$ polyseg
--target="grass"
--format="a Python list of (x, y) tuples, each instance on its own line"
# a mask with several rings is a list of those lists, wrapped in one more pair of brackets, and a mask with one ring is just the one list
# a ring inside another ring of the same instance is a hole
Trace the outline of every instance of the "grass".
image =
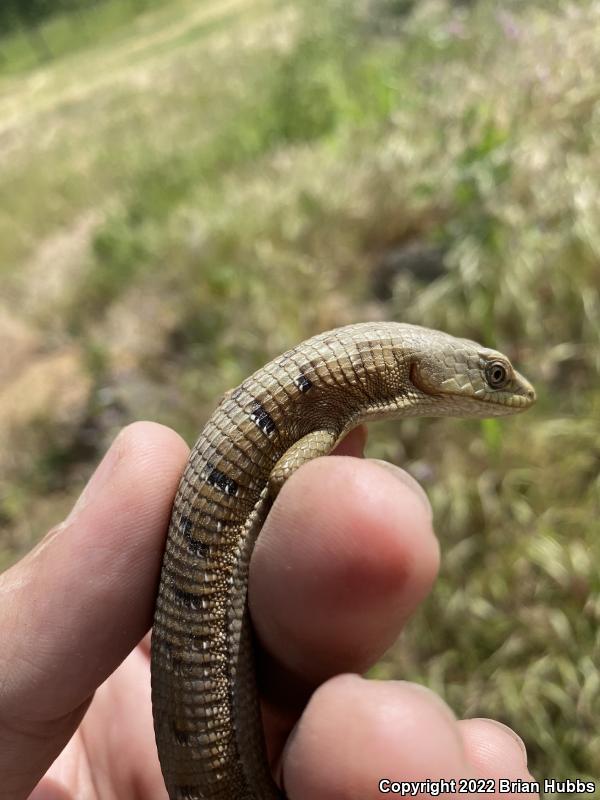
[[(408, 421), (373, 427), (370, 452), (404, 465), (425, 485), (434, 506), (444, 563), (436, 589), (397, 647), (373, 671), (380, 677), (400, 676), (424, 682), (445, 697), (459, 716), (492, 715), (516, 728), (527, 742), (534, 776), (596, 778), (600, 761), (598, 664), (600, 460), (598, 371), (600, 366), (600, 236), (597, 131), (600, 14), (597, 2), (477, 4), (375, 2), (355, 17), (332, 1), (322, 6), (268, 2), (194, 3), (176, 0), (148, 10), (125, 26), (88, 18), (94, 39), (68, 42), (54, 62), (34, 67), (15, 56), (0, 75), (0, 209), (0, 256), (8, 299), (24, 308), (23, 320), (57, 347), (75, 345), (92, 390), (73, 424), (55, 424), (52, 409), (19, 434), (29, 456), (12, 465), (0, 493), (0, 534), (6, 561), (17, 556), (70, 501), (118, 426), (146, 415), (174, 426), (192, 441), (219, 395), (275, 354), (318, 330), (366, 318), (404, 319), (474, 338), (508, 352), (538, 388), (539, 403), (527, 416), (500, 422)], [(41, 306), (31, 300), (39, 274), (39, 253), (61, 231), (69, 231), (92, 208), (94, 222), (61, 289)]]
[(138, 22), (141, 15), (148, 10), (164, 4), (165, 0), (127, 0), (123, 3), (112, 0), (100, 0), (89, 4), (88, 8), (68, 13), (54, 14), (42, 22), (36, 30), (29, 32), (24, 28), (17, 32), (0, 38), (0, 76), (20, 73), (37, 69), (45, 61), (62, 58), (93, 47), (96, 41), (100, 41), (103, 46), (110, 45), (116, 36), (121, 35), (125, 26), (133, 22)]

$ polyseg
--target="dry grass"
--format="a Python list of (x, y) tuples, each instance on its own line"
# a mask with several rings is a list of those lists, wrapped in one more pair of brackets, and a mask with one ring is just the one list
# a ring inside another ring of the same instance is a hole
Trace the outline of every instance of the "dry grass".
[[(599, 778), (600, 547), (600, 3), (508, 3), (500, 10), (484, 1), (471, 7), (421, 1), (398, 14), (399, 3), (367, 3), (368, 11), (351, 20), (339, 5), (241, 3), (229, 7), (174, 2), (149, 14), (134, 28), (102, 46), (9, 80), (0, 101), (12, 110), (12, 132), (0, 140), (3, 205), (11, 211), (0, 221), (2, 263), (18, 265), (23, 277), (6, 274), (11, 298), (23, 301), (33, 290), (26, 277), (45, 238), (94, 208), (94, 229), (64, 292), (42, 313), (32, 310), (26, 322), (42, 333), (52, 331), (54, 347), (74, 340), (83, 351), (82, 371), (93, 382), (82, 424), (55, 428), (51, 408), (34, 437), (40, 455), (10, 472), (0, 493), (4, 540), (11, 558), (40, 532), (53, 497), (60, 509), (79, 487), (118, 425), (141, 416), (153, 416), (193, 438), (220, 393), (273, 355), (319, 329), (365, 318), (397, 318), (443, 328), (505, 349), (534, 381), (539, 405), (524, 417), (498, 422), (411, 421), (374, 427), (370, 451), (408, 467), (427, 486), (443, 548), (443, 572), (430, 598), (400, 644), (374, 671), (379, 676), (401, 676), (425, 682), (442, 693), (459, 716), (494, 715), (512, 726), (527, 740), (532, 773), (543, 777)], [(24, 524), (24, 507), (39, 508), (40, 531)], [(115, 71), (79, 81), (92, 74), (99, 53)], [(26, 84), (33, 93), (26, 113), (16, 94)], [(52, 90), (35, 95), (36, 80)]]

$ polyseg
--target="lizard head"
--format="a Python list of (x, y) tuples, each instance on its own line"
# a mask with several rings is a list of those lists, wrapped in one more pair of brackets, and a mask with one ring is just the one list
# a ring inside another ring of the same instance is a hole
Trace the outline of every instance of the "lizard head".
[(431, 403), (437, 406), (439, 415), (488, 417), (512, 414), (526, 410), (536, 401), (535, 391), (529, 382), (515, 370), (507, 357), (500, 352), (483, 347), (472, 341), (441, 334), (413, 359), (410, 370), (410, 380), (417, 389), (429, 397)]

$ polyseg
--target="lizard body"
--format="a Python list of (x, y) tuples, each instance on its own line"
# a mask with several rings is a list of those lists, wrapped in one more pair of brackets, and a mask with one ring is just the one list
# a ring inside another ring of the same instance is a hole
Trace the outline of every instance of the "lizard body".
[(501, 353), (438, 331), (401, 323), (373, 323), (353, 324), (314, 336), (270, 362), (224, 396), (195, 444), (175, 498), (163, 563), (152, 636), (152, 695), (155, 729), (161, 765), (171, 800), (276, 800), (283, 796), (271, 778), (266, 756), (254, 672), (250, 623), (246, 599), (250, 555), (274, 497), (290, 474), (307, 460), (329, 453), (348, 431), (363, 421), (408, 415), (478, 417), (498, 416), (526, 410), (535, 400), (534, 390)]

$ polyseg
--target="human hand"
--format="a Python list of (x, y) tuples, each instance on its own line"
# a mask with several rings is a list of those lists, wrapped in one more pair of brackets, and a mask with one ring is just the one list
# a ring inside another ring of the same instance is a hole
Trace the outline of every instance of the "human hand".
[[(495, 777), (529, 780), (523, 743), (505, 726), (486, 720), (457, 721), (440, 699), (422, 687), (403, 682), (368, 681), (343, 673), (363, 671), (383, 653), (429, 590), (438, 568), (438, 549), (425, 496), (404, 472), (364, 460), (342, 457), (316, 460), (302, 467), (283, 488), (267, 520), (252, 559), (249, 595), (253, 621), (264, 647), (260, 660), (267, 737), (275, 768), (291, 800), (336, 800), (377, 798), (380, 778), (411, 780)], [(165, 533), (175, 491), (189, 451), (177, 434), (153, 423), (137, 423), (121, 431), (66, 521), (52, 530), (33, 551), (0, 577), (0, 780), (3, 800), (61, 800), (96, 798), (167, 800), (154, 745), (150, 701), (148, 628), (151, 623)], [(338, 449), (338, 454), (361, 455), (365, 432), (359, 428)]]

